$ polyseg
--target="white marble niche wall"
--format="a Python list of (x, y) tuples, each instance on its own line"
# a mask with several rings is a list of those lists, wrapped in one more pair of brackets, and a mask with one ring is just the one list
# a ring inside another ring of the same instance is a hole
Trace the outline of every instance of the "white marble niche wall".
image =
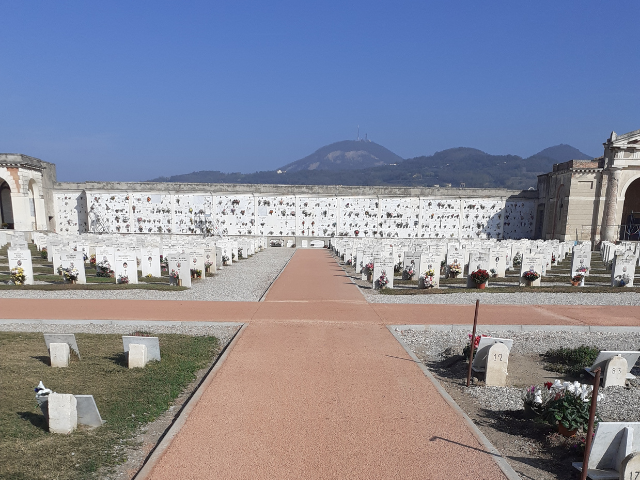
[(171, 195), (167, 194), (145, 193), (130, 193), (131, 209), (131, 220), (126, 223), (122, 217), (119, 222), (124, 228), (128, 223), (132, 232), (137, 233), (172, 233), (173, 229), (172, 222), (172, 202)]
[(84, 192), (80, 193), (74, 193), (69, 192), (65, 193), (58, 193), (54, 194), (54, 200), (56, 211), (56, 232), (60, 234), (69, 235), (83, 233), (87, 232), (89, 227), (88, 221), (86, 195)]
[(217, 225), (219, 232), (224, 235), (253, 235), (256, 229), (255, 224), (255, 197), (251, 194), (241, 194), (237, 195), (218, 195), (214, 196), (215, 211), (216, 215), (215, 221)]
[(257, 230), (259, 235), (274, 236), (272, 235), (292, 236), (296, 235), (296, 200), (295, 196), (257, 196), (257, 209), (256, 216)]
[(384, 238), (415, 238), (419, 236), (420, 227), (419, 208), (419, 199), (416, 197), (395, 197), (391, 198), (379, 198), (380, 205), (378, 225), (382, 232)]
[(461, 238), (466, 239), (502, 239), (502, 224), (504, 212), (504, 201), (497, 199), (471, 199), (473, 200), (463, 200), (461, 214)]
[(420, 233), (420, 238), (435, 238), (458, 239), (460, 232), (460, 209), (461, 201), (458, 199), (443, 199), (421, 198), (421, 223), (422, 229)]
[(337, 199), (334, 197), (298, 197), (297, 201), (298, 207), (298, 213), (296, 217), (296, 230), (298, 234), (310, 236), (329, 237), (334, 236), (336, 231), (337, 211)]
[(340, 197), (337, 199), (339, 208), (337, 225), (332, 225), (337, 231), (337, 236), (355, 236), (355, 231), (358, 231), (358, 237), (367, 237), (371, 238), (379, 235), (380, 229), (378, 225), (378, 201), (377, 197)]
[(134, 227), (132, 222), (129, 201), (129, 194), (125, 193), (102, 193), (86, 191), (89, 216), (89, 220), (93, 227), (98, 228), (93, 222), (99, 222), (102, 228), (106, 228), (110, 233), (133, 233)]
[(503, 237), (506, 239), (515, 239), (532, 238), (534, 233), (534, 225), (536, 205), (535, 201), (526, 200), (528, 201), (507, 201), (505, 205), (503, 228)]
[(207, 219), (206, 215), (212, 213), (212, 208), (213, 200), (211, 195), (203, 194), (187, 194), (183, 195), (173, 195), (173, 215), (174, 233), (183, 234), (202, 234), (208, 223), (211, 224), (211, 216)]

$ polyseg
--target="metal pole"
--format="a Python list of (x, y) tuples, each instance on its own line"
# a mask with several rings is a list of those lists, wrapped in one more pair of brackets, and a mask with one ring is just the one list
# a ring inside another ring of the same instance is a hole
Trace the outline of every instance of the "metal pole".
[(470, 351), (468, 371), (467, 375), (466, 386), (469, 387), (470, 383), (472, 367), (472, 362), (474, 353), (475, 345), (476, 330), (477, 324), (479, 304), (479, 300), (476, 300), (476, 304), (475, 311), (473, 327), (470, 346), (471, 345)]
[(594, 387), (593, 389), (591, 401), (589, 422), (585, 446), (585, 450), (582, 467), (581, 480), (586, 480), (588, 473), (588, 463), (590, 454), (590, 450), (592, 442), (593, 433), (596, 410), (597, 398), (600, 382), (601, 369), (599, 366), (595, 371)]

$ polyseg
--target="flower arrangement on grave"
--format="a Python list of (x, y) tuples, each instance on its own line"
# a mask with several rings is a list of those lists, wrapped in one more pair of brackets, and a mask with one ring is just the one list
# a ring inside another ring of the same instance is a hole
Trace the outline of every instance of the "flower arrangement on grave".
[(520, 267), (522, 263), (522, 254), (520, 253), (516, 253), (516, 254), (513, 258), (513, 263), (514, 267)]
[(388, 279), (385, 271), (382, 271), (382, 273), (379, 278), (378, 281), (378, 285), (380, 289), (383, 289), (388, 285), (389, 281)]
[(150, 273), (145, 276), (147, 278), (153, 278), (153, 275)]
[(571, 281), (572, 285), (576, 286), (580, 284), (584, 278), (584, 275), (580, 273), (577, 274), (571, 278)]
[(618, 286), (623, 287), (630, 283), (631, 282), (631, 278), (628, 274), (624, 274), (618, 277)]
[[(542, 389), (539, 398), (535, 394), (533, 402), (536, 403), (540, 400), (542, 405), (541, 411), (541, 415), (544, 420), (553, 425), (561, 426), (566, 429), (567, 433), (572, 434), (579, 430), (586, 430), (588, 425), (590, 404), (593, 391), (593, 386), (577, 382), (560, 382), (560, 380), (556, 380), (552, 385), (544, 384), (549, 391), (549, 399), (545, 402), (545, 396), (542, 395)], [(603, 394), (598, 394), (597, 402), (604, 398)]]
[(456, 261), (455, 261), (447, 267), (449, 267), (449, 273), (451, 277), (455, 278), (462, 273), (462, 268), (458, 262)]
[(40, 252), (40, 257), (43, 259), (47, 259), (48, 257), (48, 252), (46, 246), (44, 249), (43, 247), (41, 251)]
[(74, 282), (78, 280), (79, 273), (78, 269), (74, 267), (69, 267), (71, 268), (64, 269), (62, 270), (62, 274), (65, 281), (68, 282)]
[(24, 285), (24, 284), (26, 280), (26, 276), (22, 267), (16, 267), (16, 268), (10, 270), (11, 280), (14, 285)]
[(86, 263), (89, 258), (87, 254), (84, 251), (83, 253), (83, 262)]
[[(471, 341), (472, 335), (470, 334), (467, 336), (469, 337), (469, 341), (468, 342), (463, 349), (463, 356), (468, 359), (470, 354), (471, 345)], [(477, 351), (477, 348), (479, 344), (482, 337), (489, 337), (490, 339), (490, 336), (482, 334), (483, 335), (476, 335), (474, 341), (474, 356)]]
[(490, 273), (483, 269), (479, 269), (474, 271), (470, 274), (470, 277), (474, 283), (478, 285), (485, 284), (490, 277)]
[(581, 266), (576, 269), (576, 273), (580, 273), (584, 275), (586, 275), (588, 272), (588, 267), (584, 266)]
[(347, 265), (352, 265), (352, 259), (350, 258), (344, 263)]
[(190, 268), (191, 277), (194, 278), (202, 278), (202, 270), (193, 268), (191, 270)]
[(227, 255), (223, 255), (222, 258), (222, 263), (226, 265), (229, 261), (229, 257)]
[(402, 262), (400, 262), (394, 265), (394, 273), (399, 273), (403, 271), (403, 266)]
[(355, 236), (358, 236), (360, 232), (358, 231), (360, 230), (355, 230), (354, 232)]
[(118, 278), (118, 282), (116, 283), (123, 284), (128, 284), (129, 282), (129, 277), (126, 275), (119, 275)]
[(113, 269), (112, 271), (109, 261), (104, 260), (99, 262), (96, 265), (96, 276), (99, 277), (103, 277), (108, 278), (113, 277), (114, 273)]
[(243, 248), (238, 248), (238, 258), (244, 258), (243, 252)]
[(161, 270), (168, 270), (168, 258), (164, 257), (162, 256), (164, 255), (160, 255), (160, 258)]
[(497, 270), (493, 268), (491, 269), (490, 270), (491, 278), (497, 278), (498, 274), (497, 275)]
[(555, 263), (556, 262), (556, 258), (554, 254), (552, 254), (552, 260), (551, 258), (552, 263)]
[(433, 269), (429, 269), (426, 271), (420, 276), (419, 281), (419, 285), (423, 286), (423, 288), (427, 288), (426, 289), (435, 287), (435, 272)]
[(374, 268), (374, 263), (372, 262), (368, 262), (364, 267), (364, 269), (366, 273), (373, 272)]
[(169, 275), (170, 279), (171, 280), (177, 282), (179, 279), (179, 272), (175, 270), (172, 269)]
[(413, 268), (414, 267), (410, 265), (406, 267), (405, 266), (403, 273), (403, 277), (404, 279), (411, 280), (415, 274), (415, 272)]
[(232, 253), (232, 260), (235, 260), (236, 259), (236, 255), (233, 251)]
[(532, 270), (531, 270), (524, 272), (522, 276), (527, 281), (531, 282), (535, 281), (540, 278), (540, 274)]
[(89, 259), (89, 262), (94, 268), (96, 264), (96, 255), (94, 254), (92, 254)]
[(210, 261), (210, 260), (206, 260), (208, 261), (205, 261), (205, 269), (206, 271), (210, 270), (211, 266), (213, 266), (213, 262)]

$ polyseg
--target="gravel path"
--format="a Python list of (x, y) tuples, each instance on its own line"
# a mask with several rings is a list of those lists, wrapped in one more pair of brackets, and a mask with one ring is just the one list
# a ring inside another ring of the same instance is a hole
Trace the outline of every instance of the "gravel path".
[(250, 258), (234, 263), (230, 266), (217, 271), (214, 277), (205, 278), (194, 282), (191, 289), (179, 291), (130, 290), (90, 291), (85, 290), (67, 291), (48, 291), (6, 290), (0, 291), (0, 298), (70, 299), (124, 299), (147, 300), (172, 300), (183, 301), (187, 300), (206, 301), (258, 301), (276, 278), (295, 252), (293, 248), (268, 248), (262, 252), (259, 252)]
[(483, 304), (522, 305), (617, 305), (636, 306), (640, 305), (640, 294), (633, 292), (609, 293), (491, 293), (481, 293), (476, 290), (463, 293), (408, 295), (381, 295), (374, 291), (365, 289), (360, 289), (369, 303), (400, 304), (454, 304), (458, 305), (475, 304), (477, 298)]
[[(486, 334), (497, 337), (514, 339), (511, 354), (541, 354), (552, 348), (567, 347), (571, 348), (586, 345), (594, 346), (602, 350), (637, 350), (640, 344), (640, 332), (616, 333), (597, 332), (579, 333), (564, 331), (546, 332), (542, 331), (526, 332), (505, 331), (493, 332), (488, 327), (477, 331), (481, 334)], [(460, 353), (467, 342), (469, 332), (462, 331), (448, 332), (401, 330), (402, 339), (419, 357), (440, 360), (444, 351), (450, 347), (449, 353)], [(606, 396), (598, 403), (598, 411), (603, 421), (640, 421), (640, 386), (637, 379), (630, 382), (633, 388), (616, 387), (602, 388), (601, 392)], [(482, 387), (463, 388), (465, 392), (476, 399), (481, 407), (493, 411), (518, 410), (523, 409), (522, 389), (511, 387)], [(631, 370), (636, 376), (640, 375), (640, 369), (637, 365)]]

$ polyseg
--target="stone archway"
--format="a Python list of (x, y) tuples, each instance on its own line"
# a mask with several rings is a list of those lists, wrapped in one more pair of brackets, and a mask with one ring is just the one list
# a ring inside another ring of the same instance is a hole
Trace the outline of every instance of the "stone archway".
[(624, 201), (621, 218), (620, 222), (622, 226), (620, 236), (620, 240), (640, 240), (640, 177), (637, 177), (628, 183), (623, 192), (624, 197)]
[(4, 179), (0, 177), (0, 227), (5, 228), (14, 229), (14, 222), (12, 202), (11, 195), (11, 189), (8, 183)]
[(37, 216), (36, 199), (38, 199), (40, 195), (39, 190), (37, 183), (34, 179), (31, 179), (28, 186), (29, 200), (30, 213), (34, 227), (34, 230), (37, 230)]

